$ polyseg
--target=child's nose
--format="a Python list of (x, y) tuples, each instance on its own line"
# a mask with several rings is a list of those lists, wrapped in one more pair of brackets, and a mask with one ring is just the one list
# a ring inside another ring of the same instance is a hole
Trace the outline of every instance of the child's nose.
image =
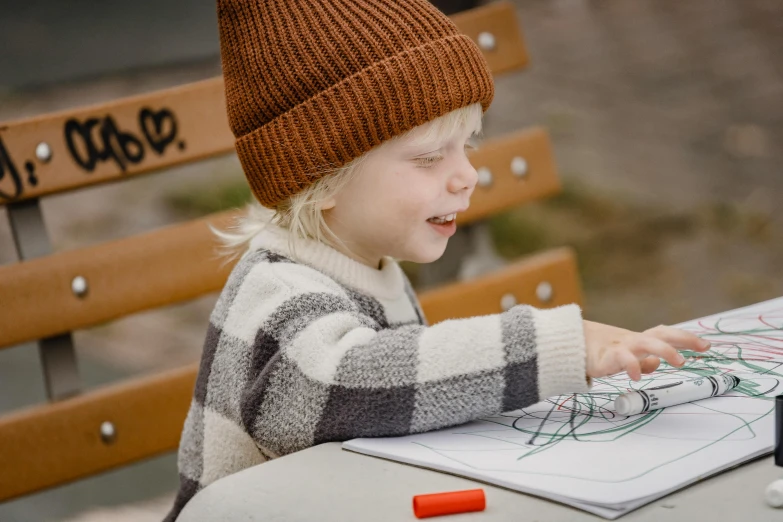
[(466, 157), (464, 156), (456, 166), (449, 180), (449, 191), (456, 193), (466, 190), (471, 194), (476, 185), (478, 180), (478, 175), (476, 170)]

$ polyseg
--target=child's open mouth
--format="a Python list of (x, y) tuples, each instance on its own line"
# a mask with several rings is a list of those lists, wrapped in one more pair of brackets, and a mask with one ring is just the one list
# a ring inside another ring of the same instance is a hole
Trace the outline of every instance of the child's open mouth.
[(452, 236), (456, 231), (456, 213), (430, 218), (427, 221), (436, 231), (448, 237)]

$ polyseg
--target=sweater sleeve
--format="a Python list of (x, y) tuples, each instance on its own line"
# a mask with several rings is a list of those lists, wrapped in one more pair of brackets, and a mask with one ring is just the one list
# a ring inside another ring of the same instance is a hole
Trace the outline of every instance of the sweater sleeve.
[[(574, 304), (546, 310), (520, 305), (500, 314), (446, 321), (432, 326), (410, 325), (385, 329), (358, 307), (333, 280), (299, 264), (272, 264), (252, 285), (263, 290), (263, 299), (258, 299), (244, 311), (241, 329), (259, 328), (244, 335), (255, 339), (253, 360), (263, 359), (243, 390), (241, 407), (244, 424), (258, 444), (272, 454), (281, 455), (320, 443), (360, 437), (405, 435), (463, 423), (487, 415), (517, 409), (554, 395), (584, 391), (588, 387), (585, 375), (585, 344), (580, 309)], [(226, 323), (224, 330), (232, 330), (232, 325)]]

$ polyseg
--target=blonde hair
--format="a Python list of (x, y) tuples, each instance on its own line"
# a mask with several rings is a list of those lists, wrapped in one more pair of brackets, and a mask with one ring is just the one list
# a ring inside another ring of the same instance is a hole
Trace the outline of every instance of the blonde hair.
[[(325, 202), (331, 199), (360, 171), (361, 165), (369, 155), (395, 141), (409, 137), (412, 132), (421, 132), (420, 126), (388, 140), (341, 167), (328, 172), (317, 181), (273, 209), (264, 208), (256, 201), (252, 201), (225, 231), (210, 227), (221, 242), (220, 253), (230, 260), (241, 256), (247, 249), (250, 240), (271, 223), (289, 231), (290, 247), (294, 252), (298, 241), (309, 239), (318, 241), (337, 249), (347, 250), (346, 246), (331, 230), (324, 219), (322, 207)], [(429, 122), (422, 135), (415, 138), (428, 141), (449, 138), (455, 133), (464, 129), (473, 121), (474, 126), (472, 133), (478, 136), (481, 132), (482, 107), (479, 102), (471, 105), (455, 110)]]

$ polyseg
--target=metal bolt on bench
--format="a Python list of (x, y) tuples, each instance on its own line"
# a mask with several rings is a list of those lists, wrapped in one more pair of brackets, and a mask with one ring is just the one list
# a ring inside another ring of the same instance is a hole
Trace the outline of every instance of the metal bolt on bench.
[(485, 51), (493, 51), (496, 47), (496, 41), (495, 37), (492, 33), (488, 32), (481, 32), (478, 36), (478, 44), (481, 49)]
[(37, 146), (35, 150), (35, 154), (38, 159), (43, 162), (47, 162), (51, 160), (52, 156), (52, 152), (49, 144), (45, 142), (40, 142)]
[(511, 170), (514, 175), (518, 177), (525, 177), (528, 171), (528, 166), (527, 161), (523, 158), (519, 156), (515, 156), (511, 162)]
[(111, 444), (115, 440), (116, 436), (116, 431), (115, 427), (113, 423), (108, 421), (104, 421), (100, 427), (100, 432), (102, 441), (107, 444)]
[(477, 169), (478, 179), (478, 185), (485, 188), (490, 186), (492, 184), (493, 178), (491, 171), (485, 167), (481, 167)]
[(71, 287), (74, 294), (78, 297), (82, 297), (86, 296), (88, 290), (88, 286), (87, 282), (85, 278), (81, 276), (76, 276), (72, 281)]
[(536, 289), (536, 294), (539, 300), (544, 303), (547, 303), (551, 301), (553, 296), (553, 288), (551, 284), (547, 281), (543, 281), (539, 283)]

